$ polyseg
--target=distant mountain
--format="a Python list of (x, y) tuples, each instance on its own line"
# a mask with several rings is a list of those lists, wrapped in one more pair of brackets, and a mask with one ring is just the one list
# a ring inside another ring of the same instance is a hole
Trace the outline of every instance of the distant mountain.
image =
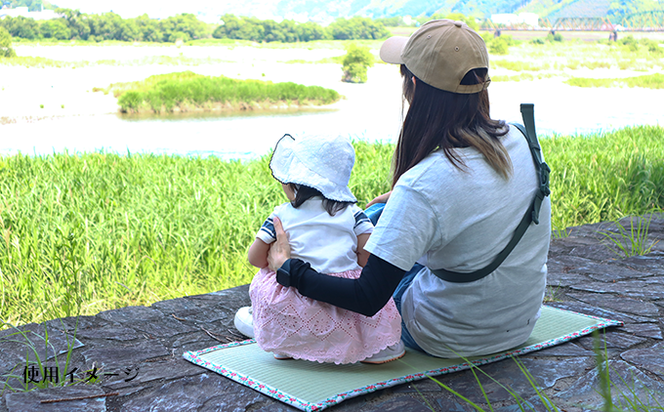
[(435, 13), (442, 13), (446, 14), (454, 12), (481, 18), (490, 16), (495, 13), (510, 13), (527, 4), (528, 0), (247, 0), (243, 1), (229, 0), (220, 0), (211, 5), (206, 6), (204, 12), (208, 14), (222, 15), (226, 13), (247, 16), (253, 16), (262, 19), (292, 19), (300, 21), (313, 20), (324, 24), (340, 17), (362, 16), (376, 18), (398, 16), (429, 16)]
[[(245, 15), (249, 15), (264, 19), (273, 18), (280, 19), (284, 18), (301, 21), (312, 20), (322, 23), (341, 17), (363, 16), (375, 18), (398, 16), (430, 16), (436, 13), (460, 13), (479, 18), (487, 18), (496, 13), (509, 13), (528, 12), (535, 13), (542, 17), (552, 18), (558, 16), (597, 17), (593, 16), (578, 15), (578, 13), (607, 13), (611, 16), (621, 15), (637, 10), (661, 8), (659, 0), (622, 0), (618, 1), (608, 0), (248, 0), (244, 1), (230, 0), (220, 0), (205, 8), (207, 13)], [(192, 4), (203, 0), (190, 0)]]
[[(210, 23), (218, 22), (221, 16), (228, 13), (240, 16), (252, 16), (261, 19), (291, 19), (302, 22), (311, 20), (319, 23), (326, 24), (340, 17), (362, 16), (375, 18), (399, 16), (430, 16), (436, 13), (460, 13), (478, 18), (486, 18), (497, 13), (531, 12), (547, 18), (577, 13), (581, 10), (601, 10), (605, 14), (607, 4), (611, 6), (608, 12), (610, 16), (619, 16), (641, 10), (664, 7), (664, 0), (414, 0), (188, 0), (184, 2), (157, 2), (145, 0), (116, 0), (110, 1), (94, 0), (52, 0), (62, 7), (78, 9), (86, 13), (100, 13), (112, 10), (124, 17), (133, 17), (146, 13), (151, 17), (162, 18), (181, 13), (191, 13)], [(12, 0), (13, 3), (37, 4), (39, 0)]]

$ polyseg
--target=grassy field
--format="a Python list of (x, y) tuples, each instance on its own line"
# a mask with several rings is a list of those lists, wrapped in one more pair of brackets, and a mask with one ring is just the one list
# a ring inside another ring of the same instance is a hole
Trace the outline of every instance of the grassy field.
[[(509, 43), (508, 55), (492, 55), (491, 66), (518, 71), (533, 71), (550, 70), (559, 74), (564, 69), (574, 70), (586, 68), (609, 68), (646, 71), (664, 68), (664, 36), (659, 33), (643, 33), (625, 34), (616, 42), (606, 41), (607, 34), (603, 32), (591, 32), (590, 42), (576, 32), (559, 32), (563, 38), (562, 42), (546, 40), (547, 32), (504, 32), (502, 37)], [(258, 56), (263, 51), (325, 51), (329, 56), (314, 60), (298, 59), (297, 62), (320, 63), (339, 63), (334, 59), (343, 53), (350, 42), (369, 48), (377, 56), (383, 40), (363, 40), (349, 41), (329, 40), (299, 43), (257, 43), (249, 41), (222, 39), (204, 39), (189, 42), (181, 46), (148, 43), (104, 42), (96, 44), (81, 41), (63, 42), (53, 42), (21, 41), (18, 46), (50, 48), (54, 46), (75, 49), (81, 47), (98, 49), (109, 48), (121, 48), (128, 51), (137, 50), (152, 51), (146, 55), (127, 52), (127, 57), (108, 58), (103, 56), (87, 60), (83, 58), (72, 60), (32, 56), (22, 56), (19, 48), (17, 58), (0, 60), (0, 65), (9, 65), (31, 67), (86, 67), (92, 65), (118, 66), (123, 65), (195, 65), (237, 62), (231, 53), (216, 53), (211, 51), (233, 50), (240, 48), (252, 48)], [(413, 28), (393, 28), (393, 33), (397, 35), (409, 35)], [(492, 32), (482, 32), (489, 46), (494, 40)], [(209, 54), (192, 52), (200, 49), (211, 50)], [(520, 66), (514, 62), (522, 62)]]
[[(95, 314), (103, 310), (133, 305), (145, 305), (165, 299), (214, 291), (250, 282), (256, 270), (247, 263), (246, 251), (262, 222), (275, 206), (286, 201), (279, 184), (270, 177), (267, 157), (246, 163), (221, 161), (215, 158), (190, 158), (174, 156), (136, 155), (123, 156), (100, 153), (77, 155), (55, 154), (44, 157), (16, 156), (0, 158), (0, 320), (18, 324), (78, 314)], [(546, 159), (552, 170), (553, 226), (557, 229), (638, 214), (664, 207), (664, 127), (636, 127), (598, 136), (556, 136), (541, 140)], [(363, 206), (375, 196), (388, 190), (390, 161), (393, 149), (391, 145), (356, 142), (357, 161), (350, 186)]]
[(582, 87), (639, 87), (655, 89), (664, 89), (664, 75), (657, 73), (656, 74), (625, 78), (605, 78), (601, 79), (587, 78), (572, 78), (565, 81), (565, 83), (575, 86)]
[(142, 81), (117, 84), (112, 84), (105, 92), (112, 92), (117, 97), (121, 112), (128, 113), (188, 111), (197, 110), (238, 110), (250, 108), (269, 108), (274, 105), (280, 104), (300, 106), (321, 105), (333, 103), (341, 98), (338, 92), (318, 86), (306, 86), (289, 82), (274, 83), (257, 80), (238, 80), (222, 76), (216, 77), (204, 76), (189, 71), (152, 76)]

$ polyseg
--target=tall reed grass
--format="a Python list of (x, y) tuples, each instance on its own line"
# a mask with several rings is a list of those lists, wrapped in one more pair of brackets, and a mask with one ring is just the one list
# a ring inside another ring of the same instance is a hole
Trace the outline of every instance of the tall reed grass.
[[(256, 270), (247, 263), (246, 251), (259, 227), (275, 206), (286, 201), (280, 186), (270, 175), (267, 157), (245, 163), (208, 158), (147, 155), (91, 153), (80, 155), (57, 154), (41, 157), (19, 155), (0, 158), (0, 319), (15, 325), (78, 314), (94, 314), (104, 310), (219, 290), (249, 282)], [(556, 136), (540, 139), (547, 162), (553, 169), (551, 179), (554, 228), (614, 219), (629, 214), (639, 214), (664, 205), (664, 127), (637, 127), (596, 136)], [(351, 181), (351, 188), (363, 206), (374, 197), (389, 190), (389, 174), (393, 145), (355, 142), (357, 160)]]
[(163, 111), (171, 112), (176, 108), (183, 110), (194, 108), (210, 108), (211, 104), (228, 105), (232, 108), (243, 107), (266, 102), (273, 104), (283, 102), (301, 105), (317, 105), (333, 103), (341, 98), (337, 91), (317, 86), (306, 86), (291, 82), (273, 83), (268, 81), (232, 79), (224, 76), (215, 77), (205, 76), (188, 71), (184, 72), (151, 76), (144, 81), (113, 85), (110, 87), (116, 96), (122, 112), (137, 112), (147, 110), (159, 113)]
[(550, 177), (552, 190), (552, 222), (554, 229), (562, 230), (567, 227), (596, 222), (614, 220), (630, 215), (639, 215), (654, 209), (661, 210), (664, 205), (664, 128), (660, 126), (640, 126), (602, 134), (582, 136), (552, 136), (540, 140), (546, 159), (552, 170)]

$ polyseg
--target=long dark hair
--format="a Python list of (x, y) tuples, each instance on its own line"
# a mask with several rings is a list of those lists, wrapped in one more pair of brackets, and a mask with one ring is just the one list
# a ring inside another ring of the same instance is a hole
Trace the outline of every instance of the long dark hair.
[[(417, 164), (435, 150), (441, 149), (452, 164), (461, 170), (465, 170), (465, 164), (456, 152), (454, 148), (474, 147), (483, 154), (489, 164), (503, 177), (508, 178), (513, 171), (509, 154), (498, 138), (509, 132), (504, 121), (492, 120), (489, 115), (489, 101), (486, 89), (474, 94), (458, 94), (445, 91), (432, 87), (416, 77), (402, 63), (401, 72), (403, 79), (403, 95), (410, 105), (402, 126), (394, 157), (394, 171), (392, 185), (395, 186), (400, 176)], [(467, 73), (460, 84), (476, 84), (485, 82), (487, 75), (487, 69), (474, 69)]]
[(295, 197), (291, 202), (292, 206), (296, 208), (300, 206), (306, 201), (313, 197), (318, 196), (322, 197), (323, 201), (322, 205), (330, 216), (334, 216), (338, 212), (344, 210), (347, 206), (356, 203), (348, 201), (348, 202), (335, 201), (324, 197), (321, 192), (316, 189), (302, 185), (297, 185), (293, 183), (288, 183), (288, 186), (295, 192)]

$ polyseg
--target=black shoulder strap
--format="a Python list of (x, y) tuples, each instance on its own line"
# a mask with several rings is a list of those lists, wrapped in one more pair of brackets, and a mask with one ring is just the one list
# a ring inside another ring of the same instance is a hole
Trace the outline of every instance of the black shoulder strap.
[(516, 246), (531, 223), (539, 224), (539, 213), (543, 199), (550, 194), (549, 185), (549, 177), (550, 169), (546, 163), (542, 161), (540, 146), (536, 136), (534, 118), (534, 104), (521, 104), (521, 112), (525, 126), (518, 124), (512, 124), (522, 132), (528, 142), (539, 179), (539, 188), (534, 199), (518, 225), (510, 241), (506, 246), (494, 259), (490, 264), (483, 268), (473, 272), (467, 273), (454, 272), (443, 269), (431, 270), (433, 274), (444, 280), (455, 283), (466, 283), (478, 280), (488, 275), (498, 268)]

